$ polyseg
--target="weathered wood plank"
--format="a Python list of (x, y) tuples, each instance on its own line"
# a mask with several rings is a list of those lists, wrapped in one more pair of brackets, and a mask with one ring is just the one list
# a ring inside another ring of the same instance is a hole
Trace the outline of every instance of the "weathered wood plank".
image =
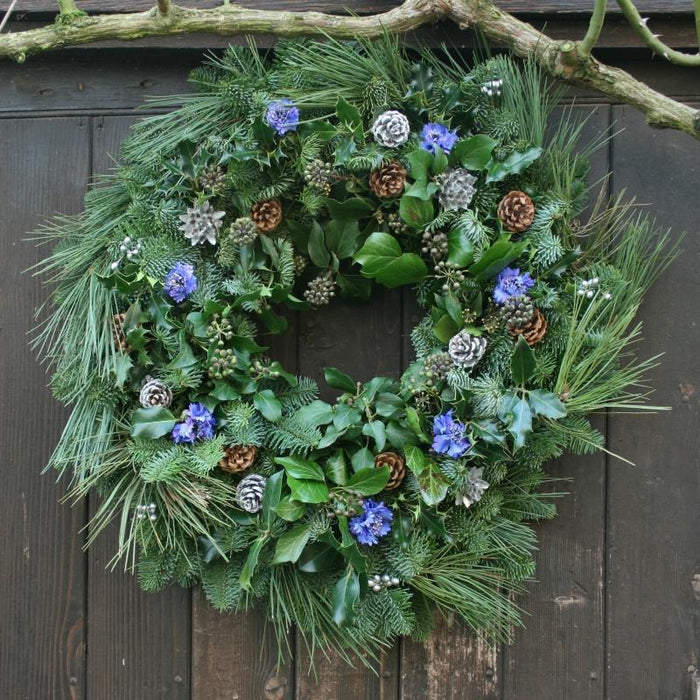
[[(113, 700), (146, 697), (185, 700), (190, 697), (190, 592), (173, 586), (154, 595), (142, 592), (135, 577), (123, 572), (120, 567), (113, 571), (106, 568), (117, 547), (118, 525), (115, 521), (88, 551), (88, 607), (89, 613), (88, 636), (88, 687), (90, 700)], [(131, 117), (94, 118), (92, 175), (108, 172), (114, 165), (113, 157), (135, 118)], [(94, 511), (97, 505), (97, 497), (90, 497), (90, 511)]]
[(614, 108), (614, 118), (624, 130), (615, 140), (613, 156), (614, 189), (628, 188), (642, 202), (654, 202), (652, 211), (664, 228), (673, 226), (673, 235), (689, 231), (682, 245), (683, 251), (646, 300), (641, 315), (645, 325), (645, 339), (638, 351), (642, 357), (665, 353), (660, 366), (652, 373), (653, 403), (672, 407), (671, 411), (648, 416), (610, 415), (609, 423), (610, 447), (637, 463), (635, 469), (611, 463), (609, 479), (607, 595), (608, 623), (608, 697), (614, 700), (633, 698), (690, 698), (691, 675), (689, 665), (698, 666), (699, 647), (697, 575), (700, 571), (700, 519), (698, 515), (700, 434), (697, 349), (700, 338), (697, 316), (700, 247), (694, 203), (700, 180), (698, 144), (678, 133), (649, 133), (631, 108)]
[[(201, 590), (195, 590), (192, 619), (193, 633), (193, 671), (192, 700), (292, 700), (294, 696), (294, 668), (292, 659), (286, 659), (281, 667), (277, 667), (277, 647), (272, 627), (266, 620), (263, 611), (253, 611), (237, 615), (222, 615), (210, 606)], [(296, 372), (298, 365), (296, 316), (290, 312), (287, 316), (290, 323), (288, 331), (282, 336), (263, 336), (260, 344), (269, 345), (271, 354), (289, 371)], [(289, 641), (293, 649), (293, 630)]]
[[(578, 0), (545, 0), (535, 3), (524, 0), (498, 0), (499, 7), (510, 12), (529, 14), (538, 14), (558, 12), (586, 13), (592, 8), (592, 3), (582, 3)], [(343, 13), (348, 4), (337, 0), (244, 0), (240, 5), (247, 8), (277, 10), (312, 10)], [(140, 11), (154, 8), (155, 0), (77, 0), (77, 7), (89, 12), (104, 13)], [(686, 0), (638, 0), (637, 5), (641, 12), (656, 13), (690, 13), (692, 9)], [(401, 4), (401, 0), (365, 0), (352, 9), (358, 13), (367, 14), (386, 11)], [(55, 0), (24, 0), (19, 10), (24, 14), (43, 13), (56, 14), (57, 8)], [(181, 0), (175, 4), (184, 7), (204, 9), (220, 6), (222, 0)], [(621, 11), (613, 2), (608, 9), (614, 13)]]
[[(501, 698), (499, 678), (500, 656), (498, 647), (490, 645), (480, 639), (462, 621), (452, 617), (448, 619), (438, 615), (434, 632), (428, 640), (421, 643), (405, 638), (401, 643), (400, 668), (400, 700), (495, 700)], [(416, 301), (414, 293), (408, 289), (403, 289), (403, 302), (402, 364), (404, 368), (413, 361), (414, 355), (410, 340), (410, 331), (421, 320), (423, 313)]]
[[(603, 619), (605, 495), (606, 458), (604, 453), (590, 456), (567, 456), (548, 466), (546, 472), (556, 480), (548, 489), (554, 492), (571, 492), (556, 501), (559, 514), (555, 520), (536, 526), (539, 543), (535, 581), (529, 585), (530, 594), (520, 602), (528, 615), (524, 618), (525, 628), (517, 632), (515, 645), (504, 648), (503, 679), (504, 700), (536, 697), (578, 700), (602, 698), (604, 690), (604, 624)], [(589, 116), (581, 138), (583, 146), (610, 130), (610, 107), (600, 106), (591, 115), (591, 108), (576, 108), (581, 117)], [(598, 182), (610, 172), (609, 149), (606, 145), (592, 157), (590, 183)], [(605, 435), (605, 416), (595, 419), (595, 426)], [(598, 193), (599, 184), (592, 192), (593, 199)]]
[[(323, 367), (332, 366), (340, 368), (358, 381), (365, 381), (375, 376), (389, 376), (398, 377), (400, 369), (401, 331), (400, 293), (378, 288), (370, 305), (360, 305), (334, 300), (331, 305), (316, 312), (308, 312), (300, 315), (299, 358), (299, 370), (301, 374), (312, 377), (320, 383), (322, 399), (331, 400), (339, 393), (323, 383)], [(296, 700), (308, 700), (321, 697), (336, 700), (394, 700), (398, 695), (398, 649), (394, 648), (385, 654), (377, 668), (377, 676), (358, 663), (354, 669), (332, 654), (328, 660), (318, 653), (315, 659), (318, 680), (308, 674), (309, 656), (298, 639), (296, 660), (297, 688)]]
[(57, 502), (65, 494), (65, 483), (55, 484), (56, 474), (39, 475), (57, 441), (67, 414), (50, 396), (45, 368), (40, 366), (27, 345), (27, 334), (33, 326), (33, 312), (47, 297), (40, 280), (22, 272), (45, 256), (45, 250), (26, 241), (27, 233), (56, 211), (79, 212), (90, 170), (88, 118), (65, 118), (57, 119), (21, 119), (0, 125), (0, 330), (3, 361), (0, 365), (0, 440), (3, 447), (3, 486), (0, 492), (0, 531), (2, 535), (2, 554), (0, 566), (0, 615), (3, 631), (0, 647), (0, 696), (4, 698), (86, 698), (85, 667), (85, 557), (82, 551), (86, 507)]

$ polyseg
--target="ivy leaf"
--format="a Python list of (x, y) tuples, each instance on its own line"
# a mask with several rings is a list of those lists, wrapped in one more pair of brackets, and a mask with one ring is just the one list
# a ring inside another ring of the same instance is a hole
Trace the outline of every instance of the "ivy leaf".
[(527, 381), (533, 374), (536, 367), (536, 361), (533, 351), (522, 335), (519, 335), (515, 350), (511, 359), (511, 373), (516, 384), (524, 386)]
[(386, 392), (382, 392), (377, 398), (375, 405), (376, 413), (382, 417), (391, 418), (398, 418), (403, 412), (405, 405), (404, 401), (398, 396), (392, 393)]
[(355, 383), (350, 376), (336, 368), (330, 367), (324, 367), (323, 371), (325, 380), (328, 385), (334, 388), (347, 392), (354, 393), (356, 388)]
[(458, 332), (459, 328), (453, 319), (446, 313), (438, 320), (433, 329), (434, 335), (442, 342), (446, 343)]
[(399, 450), (403, 449), (406, 445), (414, 445), (418, 442), (418, 438), (404, 423), (397, 420), (390, 420), (386, 427), (387, 441), (395, 448)]
[(288, 475), (287, 482), (291, 492), (290, 499), (299, 501), (303, 503), (326, 503), (329, 499), (329, 491), (327, 486), (324, 482), (312, 480), (298, 479)]
[(459, 267), (465, 267), (473, 262), (474, 254), (474, 245), (462, 229), (457, 228), (452, 230), (448, 233), (448, 254), (447, 261)]
[(412, 179), (418, 181), (427, 181), (429, 171), (431, 167), (433, 159), (431, 154), (426, 150), (421, 148), (411, 152), (406, 156), (409, 163), (409, 170)]
[(325, 473), (331, 482), (339, 485), (344, 486), (348, 483), (349, 477), (348, 473), (347, 462), (343, 449), (337, 449), (328, 459), (325, 464)]
[(287, 318), (277, 314), (268, 307), (266, 307), (261, 311), (259, 315), (263, 323), (268, 331), (274, 334), (282, 334), (288, 329), (288, 322)]
[(567, 413), (565, 405), (555, 394), (538, 389), (530, 391), (528, 395), (528, 402), (534, 414), (548, 418), (557, 419), (565, 417)]
[(336, 566), (340, 559), (338, 552), (334, 547), (322, 542), (315, 542), (305, 547), (297, 562), (297, 568), (306, 573), (316, 573), (328, 570)]
[(168, 369), (183, 369), (197, 364), (198, 362), (187, 340), (187, 335), (185, 330), (182, 330), (179, 334), (179, 351), (176, 357), (167, 365)]
[(367, 301), (371, 298), (372, 280), (359, 275), (351, 274), (344, 274), (338, 273), (336, 276), (336, 281), (343, 297), (347, 299), (362, 301)]
[(318, 222), (314, 221), (309, 235), (308, 246), (308, 252), (313, 264), (320, 268), (325, 268), (329, 264), (330, 256), (325, 244), (325, 234)]
[(294, 563), (298, 560), (311, 535), (311, 523), (304, 523), (293, 528), (282, 535), (277, 541), (274, 555), (271, 564), (279, 564), (287, 562)]
[(443, 501), (447, 494), (449, 483), (447, 479), (435, 464), (429, 463), (427, 466), (417, 477), (418, 482), (422, 499), (428, 506), (433, 506)]
[(482, 255), (477, 262), (473, 263), (468, 269), (469, 273), (476, 278), (476, 282), (483, 283), (495, 276), (507, 266), (521, 255), (527, 246), (527, 242), (523, 241), (516, 243), (511, 242), (508, 236), (502, 236), (487, 249)]
[(383, 467), (379, 468), (371, 467), (361, 469), (354, 474), (347, 483), (347, 488), (359, 492), (365, 496), (375, 495), (384, 489), (390, 477), (390, 471), (389, 467)]
[(330, 423), (333, 419), (333, 407), (329, 404), (320, 400), (316, 400), (301, 407), (295, 413), (296, 417), (308, 424), (312, 424), (316, 427)]
[(318, 463), (293, 455), (289, 456), (279, 457), (274, 458), (275, 463), (283, 466), (288, 475), (298, 479), (305, 479), (323, 482), (325, 479), (323, 471)]
[(532, 147), (525, 151), (512, 153), (503, 161), (490, 160), (487, 167), (487, 183), (494, 182), (499, 182), (505, 179), (508, 175), (519, 174), (533, 163), (542, 154), (542, 148), (538, 147)]
[(356, 222), (360, 219), (369, 217), (374, 212), (374, 206), (369, 199), (361, 197), (351, 197), (341, 201), (329, 198), (324, 201), (332, 220), (343, 221)]
[(136, 437), (152, 439), (156, 439), (165, 435), (171, 431), (176, 423), (176, 418), (168, 409), (161, 407), (139, 408), (132, 414), (131, 423), (131, 437)]
[(261, 508), (262, 519), (268, 528), (274, 523), (276, 516), (275, 509), (281, 501), (282, 488), (284, 472), (280, 471), (268, 478), (265, 487)]
[(384, 448), (386, 444), (386, 431), (384, 423), (378, 420), (373, 420), (363, 425), (362, 432), (363, 435), (373, 438), (377, 446), (377, 450), (381, 452)]
[(300, 519), (305, 514), (306, 510), (304, 504), (293, 500), (288, 497), (285, 497), (275, 506), (273, 510), (279, 517), (288, 522), (293, 522)]
[(371, 451), (368, 448), (364, 447), (356, 451), (351, 458), (351, 463), (354, 471), (358, 472), (365, 468), (373, 467), (374, 463), (374, 457)]
[(414, 283), (425, 277), (429, 273), (426, 264), (419, 256), (413, 253), (403, 253), (397, 240), (392, 236), (383, 232), (373, 232), (366, 240), (363, 246), (352, 258), (362, 266), (362, 274), (366, 277), (374, 278), (386, 287), (393, 288)]
[(274, 392), (270, 389), (266, 389), (255, 394), (253, 398), (253, 403), (256, 409), (269, 421), (275, 423), (281, 419), (282, 409), (280, 401), (275, 397)]
[(226, 401), (235, 400), (240, 398), (240, 393), (229, 384), (227, 380), (223, 379), (214, 381), (214, 388), (209, 393), (209, 395), (220, 401)]
[(419, 476), (424, 472), (429, 463), (425, 453), (419, 448), (415, 446), (406, 446), (404, 453), (406, 458), (406, 464), (409, 469), (414, 475)]
[(360, 233), (359, 225), (357, 219), (354, 219), (346, 221), (332, 220), (327, 224), (325, 237), (326, 245), (329, 251), (336, 254), (339, 260), (351, 257), (358, 250), (358, 240)]
[(360, 422), (361, 414), (357, 409), (349, 407), (347, 404), (339, 404), (335, 409), (333, 420), (333, 424), (336, 429), (343, 432), (355, 423)]
[(409, 226), (415, 229), (421, 228), (433, 220), (434, 216), (434, 206), (431, 200), (425, 200), (419, 197), (404, 194), (401, 198), (399, 205), (399, 213), (404, 222)]
[(350, 625), (355, 618), (354, 607), (359, 600), (360, 592), (360, 587), (359, 578), (352, 568), (348, 568), (347, 572), (335, 585), (332, 598), (333, 619), (339, 627), (346, 627)]
[(484, 170), (491, 159), (491, 155), (496, 145), (496, 141), (488, 136), (482, 134), (478, 134), (468, 138), (460, 140), (453, 149), (450, 155), (451, 162), (455, 163), (459, 163), (468, 170)]

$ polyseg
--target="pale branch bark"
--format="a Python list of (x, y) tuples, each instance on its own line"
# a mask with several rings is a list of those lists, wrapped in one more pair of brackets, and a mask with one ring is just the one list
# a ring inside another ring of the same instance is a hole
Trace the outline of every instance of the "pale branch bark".
[[(453, 20), (461, 27), (478, 29), (489, 39), (503, 43), (519, 56), (532, 57), (550, 74), (564, 81), (594, 89), (620, 102), (632, 105), (645, 114), (649, 124), (655, 127), (677, 129), (700, 139), (700, 112), (659, 93), (622, 70), (604, 64), (593, 58), (587, 50), (590, 39), (582, 46), (580, 42), (553, 40), (530, 25), (501, 10), (490, 0), (407, 0), (400, 6), (384, 13), (367, 16), (336, 16), (322, 13), (254, 10), (228, 4), (209, 10), (188, 9), (169, 4), (169, 0), (159, 0), (152, 10), (144, 12), (86, 17), (77, 16), (42, 28), (0, 36), (0, 58), (12, 58), (21, 62), (29, 55), (52, 49), (114, 39), (127, 41), (139, 38), (190, 33), (211, 33), (224, 36), (264, 33), (287, 37), (304, 36), (331, 36), (335, 38), (378, 37), (384, 32), (404, 33), (443, 19)], [(59, 0), (60, 6), (73, 4), (71, 0)], [(598, 32), (597, 23), (600, 18), (597, 14), (592, 33)]]

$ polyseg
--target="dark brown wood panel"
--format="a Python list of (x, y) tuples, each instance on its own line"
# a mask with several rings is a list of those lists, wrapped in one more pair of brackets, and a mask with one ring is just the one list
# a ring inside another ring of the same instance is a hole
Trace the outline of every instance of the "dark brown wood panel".
[[(558, 518), (536, 525), (539, 544), (535, 580), (529, 586), (529, 595), (521, 600), (525, 613), (525, 628), (517, 631), (514, 645), (504, 648), (503, 673), (503, 700), (527, 699), (536, 697), (575, 700), (591, 700), (604, 697), (604, 566), (606, 478), (606, 458), (604, 453), (590, 456), (566, 456), (545, 468), (549, 477), (556, 480), (547, 487), (550, 492), (569, 492), (556, 500)], [(587, 119), (581, 139), (582, 146), (610, 133), (610, 108), (606, 106), (575, 108), (581, 119)], [(591, 196), (596, 196), (610, 170), (609, 148), (606, 144), (592, 157), (590, 183), (603, 182), (593, 188)], [(605, 415), (595, 418), (595, 426), (605, 435)]]
[[(400, 367), (402, 322), (400, 293), (378, 288), (370, 304), (356, 304), (334, 300), (330, 306), (317, 311), (301, 314), (299, 333), (299, 370), (301, 374), (312, 377), (319, 382), (322, 399), (331, 400), (339, 393), (323, 383), (323, 366), (337, 366), (358, 381), (366, 381), (375, 376), (399, 377)], [(309, 657), (302, 643), (298, 639), (296, 663), (296, 700), (311, 700), (317, 698), (332, 698), (336, 700), (394, 700), (398, 694), (398, 647), (386, 653), (376, 667), (376, 674), (365, 669), (358, 663), (355, 668), (348, 666), (332, 653), (328, 659), (317, 653), (315, 658), (317, 679), (308, 673)]]
[[(387, 11), (402, 4), (399, 0), (368, 0), (361, 3), (350, 4), (331, 0), (245, 0), (238, 5), (246, 8), (276, 10), (312, 10), (343, 13), (345, 7), (351, 7), (356, 13), (367, 14)], [(520, 13), (589, 12), (594, 2), (583, 3), (579, 0), (544, 0), (540, 2), (533, 2), (529, 0), (496, 0), (496, 4), (501, 8), (510, 12)], [(77, 6), (85, 11), (99, 13), (141, 11), (153, 8), (156, 3), (152, 0), (77, 0)], [(688, 13), (692, 11), (692, 5), (686, 0), (638, 0), (636, 4), (640, 11), (652, 13)], [(19, 9), (22, 13), (56, 13), (57, 7), (55, 0), (25, 0)], [(184, 7), (204, 9), (222, 5), (222, 0), (181, 0), (175, 4)], [(610, 12), (619, 12), (619, 8), (612, 2), (609, 8)]]
[(0, 560), (0, 618), (3, 630), (0, 646), (0, 698), (86, 698), (85, 669), (85, 556), (81, 550), (84, 540), (80, 531), (85, 522), (85, 504), (74, 507), (57, 501), (65, 494), (66, 480), (56, 485), (56, 473), (39, 476), (57, 440), (67, 415), (50, 396), (45, 372), (27, 346), (27, 334), (33, 326), (33, 311), (46, 299), (46, 290), (38, 279), (22, 272), (42, 258), (46, 252), (27, 240), (27, 233), (58, 209), (66, 213), (79, 212), (90, 171), (88, 118), (58, 118), (54, 119), (24, 119), (0, 122), (0, 339), (3, 360), (0, 364), (0, 442), (3, 448), (3, 485), (0, 491), (0, 531), (3, 545)]
[(682, 253), (645, 301), (641, 316), (645, 325), (645, 339), (638, 351), (643, 357), (663, 353), (660, 366), (652, 373), (653, 401), (672, 410), (648, 416), (610, 415), (609, 430), (611, 448), (637, 463), (635, 468), (611, 462), (609, 474), (607, 611), (608, 615), (608, 695), (611, 700), (635, 698), (690, 698), (692, 665), (697, 668), (700, 655), (700, 630), (698, 626), (698, 578), (700, 571), (700, 511), (698, 507), (700, 437), (699, 404), (700, 367), (696, 356), (699, 340), (698, 312), (700, 241), (693, 203), (700, 182), (699, 143), (679, 133), (659, 133), (649, 130), (633, 109), (614, 108), (614, 118), (623, 130), (615, 140), (612, 163), (615, 191), (626, 187), (641, 202), (653, 202), (650, 210), (664, 227), (673, 227), (673, 235), (687, 230)]
[[(155, 595), (142, 592), (134, 575), (125, 573), (121, 562), (114, 571), (106, 568), (117, 548), (119, 524), (115, 522), (100, 537), (88, 553), (88, 609), (89, 613), (88, 636), (88, 687), (90, 700), (133, 700), (137, 698), (161, 698), (169, 700), (184, 700), (190, 697), (190, 663), (191, 651), (190, 618), (190, 592), (177, 587), (169, 588)], [(108, 172), (114, 165), (114, 158), (135, 117), (110, 117), (93, 119), (93, 150), (92, 175)], [(94, 496), (90, 502), (91, 512), (95, 510), (97, 502)]]
[[(201, 590), (194, 591), (192, 622), (193, 634), (193, 667), (192, 700), (228, 700), (235, 698), (242, 700), (291, 700), (295, 697), (294, 686), (294, 659), (286, 658), (278, 668), (278, 651), (273, 629), (262, 611), (255, 610), (236, 615), (219, 613), (210, 606)], [(270, 347), (271, 354), (289, 371), (298, 372), (297, 323), (296, 315), (290, 312), (287, 316), (290, 325), (287, 333), (282, 336), (262, 336), (261, 343)], [(294, 650), (294, 631), (290, 630), (289, 645)]]

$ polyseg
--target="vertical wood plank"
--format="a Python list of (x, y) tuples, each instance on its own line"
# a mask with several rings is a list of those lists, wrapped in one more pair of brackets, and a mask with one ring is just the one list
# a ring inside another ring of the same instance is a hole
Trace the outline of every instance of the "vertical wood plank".
[[(529, 594), (519, 601), (527, 613), (524, 619), (525, 628), (517, 632), (514, 646), (505, 648), (502, 674), (504, 699), (510, 700), (540, 697), (572, 700), (602, 698), (604, 691), (604, 551), (606, 458), (604, 452), (589, 456), (566, 456), (545, 468), (550, 477), (570, 482), (555, 481), (548, 490), (569, 493), (556, 501), (558, 515), (556, 519), (536, 525), (540, 549), (536, 554), (536, 580), (529, 585)], [(580, 143), (585, 145), (609, 129), (610, 107), (600, 105), (587, 121)], [(610, 172), (609, 147), (597, 152), (591, 161), (590, 184), (595, 183)], [(594, 420), (595, 427), (605, 434), (605, 417), (601, 416)], [(577, 108), (581, 117), (588, 115), (590, 108)], [(597, 195), (600, 185), (593, 189), (592, 198)]]
[(611, 463), (609, 477), (608, 540), (608, 679), (608, 697), (612, 700), (635, 698), (689, 698), (692, 680), (689, 666), (698, 666), (699, 640), (697, 577), (700, 572), (700, 550), (698, 500), (700, 493), (700, 436), (697, 349), (700, 338), (696, 307), (700, 292), (700, 240), (697, 235), (696, 201), (700, 179), (700, 145), (683, 134), (651, 130), (637, 113), (629, 107), (615, 107), (614, 117), (623, 130), (615, 139), (613, 158), (615, 190), (626, 187), (642, 202), (654, 202), (652, 213), (663, 227), (672, 227), (675, 236), (685, 229), (689, 234), (682, 243), (683, 252), (645, 300), (641, 316), (645, 326), (645, 339), (638, 351), (642, 357), (665, 353), (651, 379), (654, 404), (670, 406), (670, 411), (647, 416), (611, 415), (608, 423), (612, 449), (637, 463), (635, 469)]
[(0, 120), (0, 317), (0, 338), (3, 360), (0, 364), (0, 441), (3, 447), (3, 486), (0, 490), (0, 531), (2, 535), (2, 556), (0, 560), (0, 618), (4, 630), (0, 653), (0, 696), (4, 698), (86, 698), (85, 671), (85, 557), (81, 551), (86, 510), (83, 504), (74, 507), (57, 501), (65, 494), (65, 481), (55, 485), (56, 474), (39, 475), (57, 441), (66, 415), (47, 389), (47, 374), (28, 347), (27, 334), (34, 324), (33, 311), (48, 295), (40, 280), (22, 272), (48, 253), (27, 240), (27, 233), (56, 211), (71, 213), (79, 211), (89, 175), (89, 119), (80, 118)]
[[(331, 400), (339, 393), (323, 383), (323, 367), (334, 366), (346, 372), (357, 381), (365, 381), (375, 376), (387, 376), (398, 377), (400, 369), (401, 337), (401, 297), (399, 292), (391, 292), (378, 287), (370, 305), (357, 305), (335, 299), (331, 305), (316, 312), (303, 313), (300, 318), (299, 370), (301, 374), (312, 377), (319, 382), (322, 399)], [(398, 697), (398, 651), (396, 647), (384, 654), (376, 668), (376, 674), (366, 669), (359, 663), (353, 668), (331, 653), (328, 659), (319, 654), (315, 658), (317, 678), (308, 673), (309, 655), (298, 639), (296, 666), (296, 700), (309, 700), (317, 698), (332, 698), (336, 700), (393, 700)]]
[[(500, 658), (498, 646), (490, 645), (480, 638), (460, 620), (453, 616), (446, 618), (437, 614), (433, 634), (424, 642), (418, 642), (408, 639), (402, 639), (400, 673), (400, 700), (494, 700), (500, 697), (499, 674)], [(410, 340), (410, 332), (423, 316), (424, 312), (418, 305), (411, 290), (404, 288), (402, 350), (402, 364), (404, 369), (413, 361), (414, 355)]]
[[(201, 589), (196, 589), (193, 601), (193, 700), (292, 700), (294, 696), (294, 672), (292, 659), (288, 659), (278, 668), (277, 645), (272, 627), (262, 611), (255, 610), (235, 615), (220, 614), (209, 605)], [(298, 371), (297, 334), (297, 320), (294, 314), (288, 313), (289, 327), (283, 336), (260, 336), (260, 345), (270, 346), (270, 355), (291, 372)], [(292, 630), (290, 644), (293, 650), (294, 643)]]
[[(114, 522), (89, 549), (88, 604), (89, 617), (88, 632), (88, 684), (90, 700), (131, 700), (142, 697), (184, 700), (190, 697), (190, 592), (175, 586), (152, 595), (141, 591), (135, 576), (123, 572), (120, 564), (115, 570), (105, 569), (117, 548), (118, 524)], [(93, 175), (107, 172), (112, 168), (121, 143), (136, 117), (124, 116), (95, 118), (93, 133)], [(96, 497), (91, 497), (90, 509), (93, 513), (97, 504)]]

